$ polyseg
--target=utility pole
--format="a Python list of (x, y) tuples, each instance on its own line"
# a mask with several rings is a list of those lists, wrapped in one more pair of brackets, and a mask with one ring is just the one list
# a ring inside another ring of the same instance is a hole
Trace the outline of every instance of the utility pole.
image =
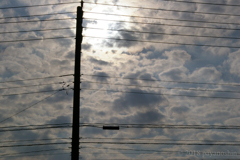
[(72, 145), (71, 160), (79, 160), (79, 136), (80, 130), (79, 132), (80, 114), (80, 82), (81, 62), (81, 47), (83, 36), (82, 38), (82, 33), (83, 9), (83, 1), (81, 0), (81, 7), (77, 7), (77, 12), (76, 29), (76, 33), (75, 60), (75, 67), (74, 82), (74, 86), (73, 105), (73, 114), (72, 133)]

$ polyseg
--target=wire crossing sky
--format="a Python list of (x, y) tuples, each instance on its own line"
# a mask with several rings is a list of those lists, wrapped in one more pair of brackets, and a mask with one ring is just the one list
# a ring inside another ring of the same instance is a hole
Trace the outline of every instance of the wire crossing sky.
[[(141, 1), (113, 0), (85, 0), (83, 8), (84, 12), (83, 21), (83, 38), (81, 55), (80, 124), (80, 156), (82, 160), (95, 159), (163, 159), (167, 160), (176, 159), (238, 159), (240, 154), (239, 145), (240, 138), (238, 132), (239, 127), (240, 73), (240, 45), (239, 10), (240, 2), (228, 0), (217, 2), (213, 0), (145, 0)], [(80, 1), (62, 0), (38, 1), (20, 0), (10, 1), (2, 0), (0, 4), (0, 99), (0, 124), (1, 150), (0, 159), (9, 159), (30, 160), (44, 159), (49, 160), (70, 159), (74, 76), (74, 67), (76, 28), (76, 16), (77, 6), (81, 5)], [(120, 130), (104, 130), (115, 127)]]

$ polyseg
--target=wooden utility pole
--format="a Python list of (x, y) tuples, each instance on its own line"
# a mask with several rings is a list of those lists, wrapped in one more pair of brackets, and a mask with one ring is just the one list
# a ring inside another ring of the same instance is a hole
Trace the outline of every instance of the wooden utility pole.
[(77, 7), (77, 14), (76, 31), (75, 58), (75, 67), (74, 82), (74, 86), (73, 105), (73, 114), (72, 133), (72, 145), (71, 160), (79, 160), (79, 136), (80, 130), (79, 132), (80, 114), (80, 82), (81, 62), (81, 46), (83, 37), (82, 36), (82, 32), (83, 8), (83, 1), (81, 1), (81, 7)]

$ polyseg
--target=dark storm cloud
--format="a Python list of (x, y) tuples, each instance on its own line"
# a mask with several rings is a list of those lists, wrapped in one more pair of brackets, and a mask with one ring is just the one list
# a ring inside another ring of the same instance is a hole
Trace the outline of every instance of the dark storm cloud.
[[(125, 112), (125, 113), (132, 110), (142, 110), (146, 109), (148, 110), (157, 107), (166, 105), (168, 102), (165, 98), (165, 97), (158, 95), (152, 95), (144, 94), (144, 93), (148, 92), (140, 89), (139, 89), (128, 89), (127, 92), (133, 92), (131, 93), (125, 93), (119, 98), (113, 101), (113, 110), (119, 112)], [(152, 92), (150, 93), (155, 93), (153, 92)]]
[(66, 58), (72, 60), (75, 58), (75, 52), (74, 51), (70, 51), (70, 53), (69, 51), (65, 57)]
[(190, 111), (189, 107), (185, 106), (180, 106), (178, 107), (173, 107), (171, 108), (171, 112), (177, 113), (178, 114), (182, 114), (186, 113)]
[[(116, 45), (116, 47), (128, 47), (126, 48), (137, 45), (138, 43), (134, 41), (125, 41), (128, 40), (138, 40), (139, 37), (134, 34), (136, 33), (132, 32), (118, 32), (118, 35), (114, 37), (114, 39), (112, 40), (105, 40), (103, 41), (103, 45), (108, 47), (112, 47)], [(126, 40), (113, 40), (115, 39), (124, 39)]]
[(92, 45), (87, 43), (83, 43), (85, 44), (82, 44), (82, 49), (85, 50), (89, 51), (91, 49)]
[(92, 78), (97, 79), (95, 80), (103, 82), (106, 81), (107, 83), (109, 75), (107, 73), (103, 72), (98, 72), (93, 75), (97, 75), (92, 77)]
[(139, 124), (137, 123), (142, 124), (140, 123), (145, 124), (150, 123), (154, 124), (160, 123), (164, 120), (165, 116), (160, 111), (156, 109), (151, 108), (146, 111), (141, 111), (134, 113), (136, 114), (131, 115), (130, 113), (130, 111), (128, 116), (125, 116), (121, 118), (119, 117), (112, 117), (109, 121), (112, 123), (123, 123), (128, 124), (130, 123)]
[(164, 118), (165, 116), (160, 112), (156, 109), (151, 109), (153, 110), (149, 110), (145, 112), (139, 112), (129, 119), (133, 124), (135, 122), (140, 123), (151, 123), (153, 124), (156, 123), (154, 124), (159, 123), (157, 124), (161, 123), (161, 122)]
[(54, 118), (47, 123), (50, 124), (58, 124), (67, 123), (71, 123), (71, 121), (72, 121), (70, 116), (59, 116), (55, 118)]
[[(141, 30), (141, 31), (146, 32), (150, 32), (155, 33), (153, 32), (158, 33), (165, 33), (165, 29), (161, 27), (157, 26), (149, 25), (150, 26), (143, 27)], [(161, 34), (144, 34), (145, 36), (145, 40), (161, 40), (165, 37)]]
[(178, 68), (174, 68), (170, 70), (162, 73), (161, 74), (161, 75), (159, 76), (164, 77), (171, 80), (178, 80), (176, 81), (181, 80), (184, 78), (185, 73), (186, 72), (182, 71), (183, 70)]
[(111, 63), (106, 61), (95, 59), (97, 58), (90, 57), (89, 60), (90, 62), (95, 64), (100, 65), (110, 66), (113, 64)]

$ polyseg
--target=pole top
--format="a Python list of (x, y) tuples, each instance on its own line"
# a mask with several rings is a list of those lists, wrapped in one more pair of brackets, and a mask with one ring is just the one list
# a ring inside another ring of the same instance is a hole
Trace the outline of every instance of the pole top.
[(81, 0), (81, 6), (83, 9), (83, 0)]

